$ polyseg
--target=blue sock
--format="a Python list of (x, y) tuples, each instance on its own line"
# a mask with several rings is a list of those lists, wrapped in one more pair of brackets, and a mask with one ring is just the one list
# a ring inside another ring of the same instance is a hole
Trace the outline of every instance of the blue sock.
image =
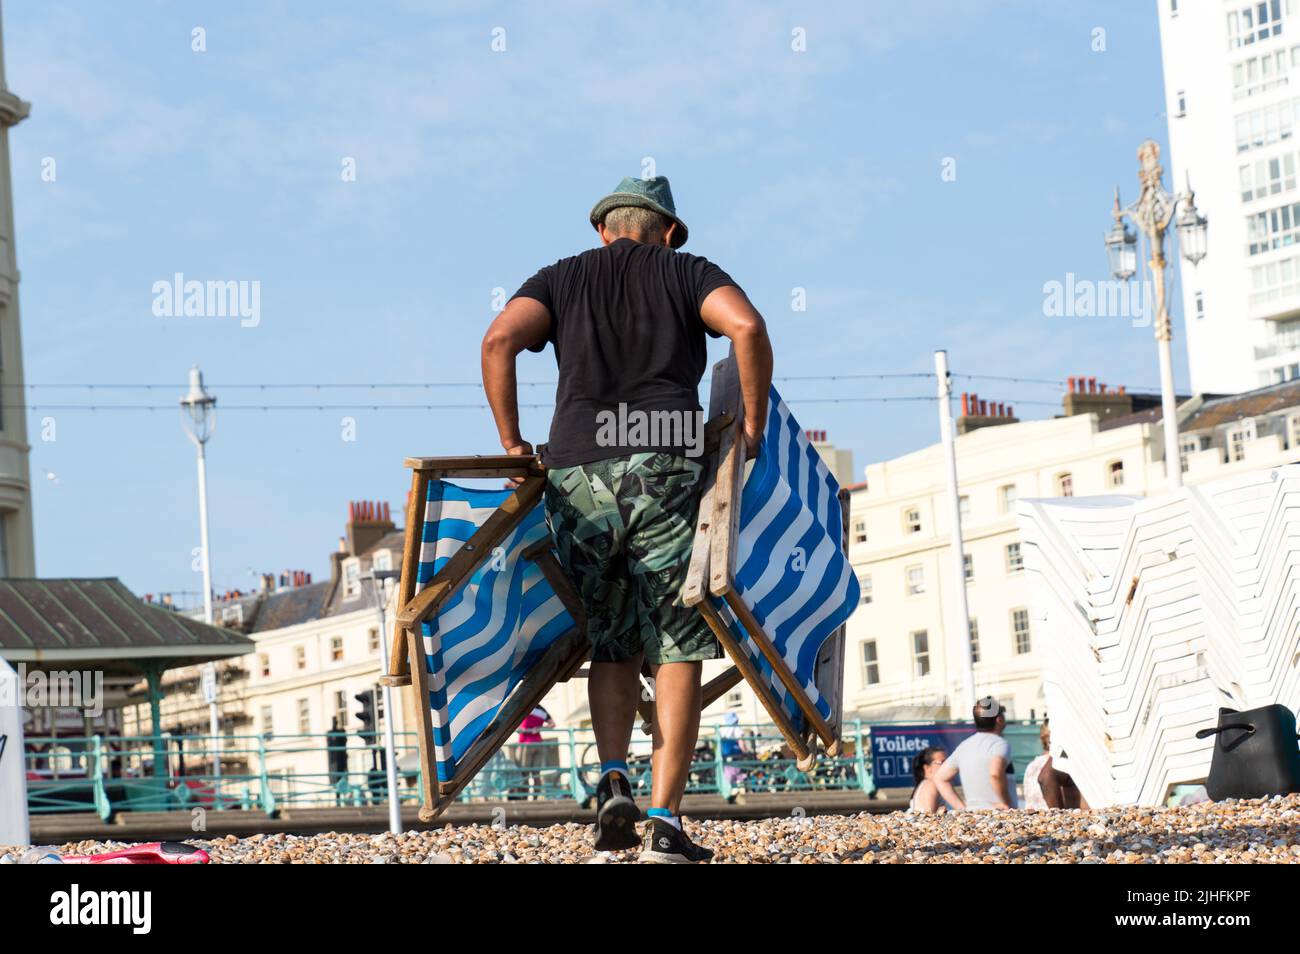
[(658, 808), (652, 807), (647, 810), (647, 816), (667, 823), (681, 831), (682, 828), (680, 819), (672, 812), (665, 808)]
[(619, 771), (626, 777), (630, 777), (629, 769), (625, 760), (616, 760), (614, 761), (603, 761), (601, 764), (601, 778), (603, 779), (605, 775), (612, 771)]

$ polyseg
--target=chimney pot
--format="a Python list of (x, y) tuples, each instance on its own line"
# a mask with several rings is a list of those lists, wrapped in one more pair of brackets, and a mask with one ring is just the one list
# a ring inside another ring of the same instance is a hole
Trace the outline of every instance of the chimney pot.
[(1095, 394), (1097, 389), (1096, 387), (1097, 381), (1095, 377), (1090, 377), (1088, 380), (1088, 387), (1089, 393)]
[(969, 395), (966, 391), (961, 394), (961, 412), (962, 416), (967, 416), (969, 413)]
[(1014, 417), (1014, 412), (1012, 407), (1008, 404), (1007, 411), (1007, 417)]

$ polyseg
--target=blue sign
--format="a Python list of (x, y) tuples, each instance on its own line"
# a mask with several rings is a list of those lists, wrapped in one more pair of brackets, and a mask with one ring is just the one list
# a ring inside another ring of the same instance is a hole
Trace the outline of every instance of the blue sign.
[(914, 784), (911, 765), (916, 755), (928, 747), (939, 747), (949, 756), (960, 742), (974, 733), (974, 725), (929, 724), (925, 725), (869, 725), (870, 732), (873, 782), (876, 788), (911, 788)]

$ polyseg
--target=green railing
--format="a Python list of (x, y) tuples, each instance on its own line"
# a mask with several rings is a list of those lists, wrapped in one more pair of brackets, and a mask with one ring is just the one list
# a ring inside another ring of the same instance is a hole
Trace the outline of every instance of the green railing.
[[(25, 742), (29, 809), (33, 813), (94, 812), (103, 818), (122, 811), (255, 811), (270, 815), (282, 808), (380, 805), (389, 801), (382, 741), (352, 734), (200, 737), (164, 735), (161, 748), (153, 737), (32, 737)], [(800, 772), (782, 738), (771, 725), (703, 726), (689, 776), (687, 792), (734, 797), (743, 793), (855, 790), (872, 793), (870, 724), (854, 721), (845, 725), (842, 756), (819, 758), (811, 773)], [(593, 733), (585, 729), (542, 730), (543, 742), (505, 745), (463, 791), (460, 798), (471, 801), (591, 799), (600, 773)], [(412, 734), (396, 734), (399, 800), (418, 805), (421, 788), (417, 738)], [(1026, 766), (1040, 751), (1037, 723), (1012, 723), (1005, 728), (1020, 781)], [(648, 797), (650, 777), (649, 741), (637, 733), (629, 763), (634, 789)], [(164, 765), (154, 766), (159, 747), (167, 753)], [(219, 752), (222, 772), (213, 773), (214, 752)]]

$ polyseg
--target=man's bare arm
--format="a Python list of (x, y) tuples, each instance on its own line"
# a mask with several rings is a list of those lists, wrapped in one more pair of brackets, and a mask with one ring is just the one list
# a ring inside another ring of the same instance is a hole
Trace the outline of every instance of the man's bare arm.
[(1009, 791), (1009, 785), (1007, 769), (1008, 765), (1007, 760), (1001, 757), (995, 757), (990, 760), (989, 769), (994, 792), (999, 798), (1001, 808), (1009, 808), (1011, 803)]
[(948, 759), (935, 775), (934, 779), (937, 790), (943, 799), (954, 809), (961, 810), (965, 808), (964, 802), (957, 794), (952, 784), (952, 780), (957, 776), (958, 770), (955, 762)]
[(766, 425), (767, 407), (773, 367), (773, 355), (764, 320), (741, 290), (734, 286), (723, 286), (710, 293), (701, 305), (700, 316), (708, 328), (730, 339), (734, 347), (741, 386), (745, 418), (745, 433), (750, 453), (755, 453)]
[(521, 297), (510, 300), (488, 329), (482, 341), (481, 356), (483, 386), (497, 426), (502, 446), (510, 454), (532, 454), (532, 446), (520, 435), (515, 358), (524, 350), (545, 343), (549, 332), (551, 315), (543, 304), (531, 298)]

